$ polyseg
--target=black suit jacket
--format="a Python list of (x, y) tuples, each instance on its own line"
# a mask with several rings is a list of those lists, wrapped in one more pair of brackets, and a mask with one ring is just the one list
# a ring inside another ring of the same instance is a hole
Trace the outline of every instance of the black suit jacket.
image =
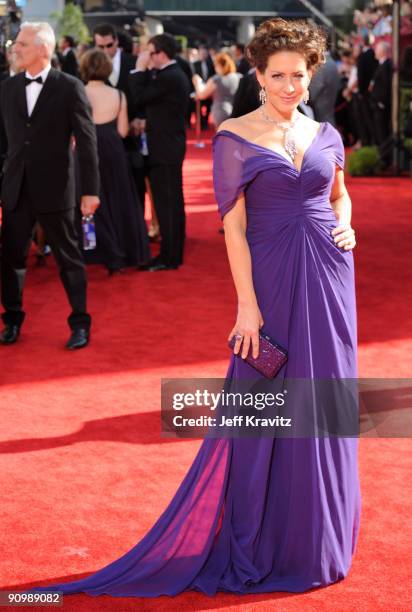
[(358, 58), (357, 62), (358, 80), (358, 88), (360, 94), (367, 94), (369, 85), (377, 68), (378, 62), (375, 57), (373, 49), (367, 49), (366, 51), (362, 52)]
[(82, 189), (81, 195), (97, 195), (99, 191), (98, 158), (97, 153), (96, 132), (91, 113), (91, 109), (83, 85), (79, 79), (51, 69), (43, 86), (30, 118), (27, 113), (25, 74), (21, 73), (1, 83), (0, 96), (0, 150), (2, 162), (2, 184), (1, 193), (2, 207), (11, 211), (17, 204), (23, 179), (25, 177), (37, 212), (54, 212), (70, 208), (75, 206), (75, 186), (72, 135), (75, 137)]
[(135, 104), (144, 106), (146, 110), (146, 126), (149, 154), (149, 161), (151, 165), (164, 164), (181, 164), (185, 156), (186, 142), (185, 124), (190, 90), (187, 78), (178, 64), (171, 64), (162, 70), (156, 71), (141, 71), (130, 75), (130, 87)]
[(62, 71), (67, 74), (78, 77), (79, 75), (77, 58), (73, 50), (71, 48), (66, 55), (60, 54), (59, 59)]
[(392, 82), (392, 61), (388, 58), (383, 63), (378, 66), (373, 79), (373, 86), (371, 94), (371, 98), (382, 110), (384, 106), (388, 110), (391, 106)]
[(192, 67), (192, 66), (188, 61), (181, 57), (182, 56), (177, 55), (175, 58), (177, 63), (182, 70), (185, 74), (187, 78), (189, 83), (190, 91), (194, 91), (194, 87), (192, 82), (192, 78), (194, 74)]
[[(207, 72), (208, 72), (206, 80), (210, 78), (214, 75), (215, 75), (215, 71), (213, 62), (209, 56), (206, 61), (207, 67)], [(201, 67), (202, 62), (199, 60), (193, 63), (193, 67), (196, 74), (200, 75), (203, 80), (204, 76), (202, 72), (202, 65)]]
[(115, 87), (119, 89), (125, 93), (128, 105), (128, 115), (130, 120), (138, 116), (143, 116), (135, 106), (131, 95), (129, 77), (131, 70), (135, 69), (136, 59), (133, 55), (121, 51), (121, 56), (119, 78)]
[(247, 75), (251, 67), (246, 57), (242, 57), (236, 64), (237, 72), (243, 75)]
[(255, 70), (244, 76), (240, 79), (239, 85), (234, 98), (233, 107), (231, 117), (239, 117), (255, 110), (260, 106), (260, 102), (259, 95), (260, 87), (255, 74)]

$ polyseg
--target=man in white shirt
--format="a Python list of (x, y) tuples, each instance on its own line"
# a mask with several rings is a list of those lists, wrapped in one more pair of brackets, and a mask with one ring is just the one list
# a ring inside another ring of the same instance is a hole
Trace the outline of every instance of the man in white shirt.
[(95, 46), (105, 52), (112, 62), (113, 69), (109, 79), (111, 85), (123, 91), (126, 96), (130, 105), (130, 99), (128, 85), (128, 76), (130, 72), (135, 66), (135, 58), (129, 54), (125, 53), (120, 49), (118, 39), (115, 30), (111, 24), (100, 24), (94, 28), (93, 34)]
[[(83, 215), (93, 214), (99, 205), (99, 180), (96, 135), (89, 104), (83, 85), (79, 79), (51, 68), (50, 60), (55, 48), (55, 36), (48, 23), (23, 23), (14, 46), (18, 65), (25, 71), (3, 81), (0, 93), (0, 153), (2, 164), (1, 202), (2, 208), (1, 296), (4, 309), (2, 316), (5, 327), (0, 334), (0, 343), (7, 346), (17, 341), (25, 316), (23, 308), (23, 290), (29, 250), (34, 226), (37, 221), (45, 232), (58, 266), (62, 283), (72, 310), (68, 318), (71, 334), (66, 346), (70, 350), (84, 347), (88, 344), (91, 319), (86, 307), (87, 278), (75, 226), (75, 184), (72, 140), (75, 136), (80, 178), (81, 208)], [(47, 328), (42, 335), (49, 334)]]

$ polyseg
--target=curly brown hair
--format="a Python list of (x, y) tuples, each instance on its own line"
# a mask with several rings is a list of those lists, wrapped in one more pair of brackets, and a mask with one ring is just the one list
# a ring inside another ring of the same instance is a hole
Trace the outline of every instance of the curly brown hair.
[(325, 61), (325, 54), (327, 43), (327, 36), (324, 30), (320, 27), (302, 20), (285, 20), (281, 18), (273, 18), (265, 21), (259, 26), (253, 38), (247, 47), (247, 55), (252, 65), (262, 73), (266, 70), (270, 56), (280, 51), (290, 51), (299, 53), (305, 58), (307, 69), (315, 72)]

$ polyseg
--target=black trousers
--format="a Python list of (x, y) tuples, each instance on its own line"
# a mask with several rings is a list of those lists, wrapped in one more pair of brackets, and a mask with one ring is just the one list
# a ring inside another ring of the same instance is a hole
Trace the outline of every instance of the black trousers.
[(384, 166), (388, 166), (392, 163), (393, 151), (392, 126), (391, 125), (391, 112), (389, 108), (382, 109), (377, 106), (377, 104), (374, 104), (373, 109), (373, 113), (376, 143), (379, 149), (380, 158)]
[(160, 258), (164, 264), (180, 266), (183, 262), (183, 256), (185, 237), (185, 218), (182, 175), (182, 169), (183, 163), (155, 165), (150, 168), (150, 182), (152, 190), (154, 203), (158, 218), (161, 237), (161, 243)]
[(68, 316), (68, 324), (73, 329), (80, 327), (90, 328), (91, 318), (86, 309), (86, 298), (87, 282), (85, 266), (75, 227), (75, 208), (49, 213), (36, 212), (27, 187), (24, 181), (16, 209), (3, 211), (1, 237), (1, 298), (5, 312), (1, 315), (5, 324), (22, 326), (25, 315), (23, 308), (23, 290), (26, 273), (27, 259), (32, 239), (34, 225), (37, 221), (45, 231), (47, 241), (51, 248), (59, 269), (61, 279), (73, 312)]
[(210, 114), (212, 104), (212, 100), (208, 99), (207, 100), (203, 100), (200, 102), (201, 124), (201, 129), (205, 131), (208, 127), (209, 116)]
[(374, 129), (373, 112), (370, 99), (368, 92), (361, 94), (355, 94), (355, 100), (357, 115), (357, 129), (361, 140), (362, 146), (369, 146), (374, 145), (376, 141), (375, 136)]

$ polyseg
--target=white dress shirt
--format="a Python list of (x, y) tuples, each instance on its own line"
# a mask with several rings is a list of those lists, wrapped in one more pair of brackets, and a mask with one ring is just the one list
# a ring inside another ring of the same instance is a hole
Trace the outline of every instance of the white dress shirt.
[(209, 68), (206, 60), (202, 60), (200, 64), (201, 68), (201, 75), (203, 80), (206, 82), (209, 74)]
[(112, 60), (112, 72), (109, 77), (110, 84), (114, 87), (116, 87), (118, 83), (120, 74), (121, 56), (121, 50), (118, 48), (115, 55)]
[(25, 76), (28, 78), (33, 79), (38, 77), (42, 77), (43, 82), (42, 84), (36, 82), (26, 85), (25, 92), (26, 90), (26, 96), (28, 116), (31, 115), (38, 98), (43, 87), (45, 81), (51, 68), (51, 64), (48, 64), (41, 72), (35, 75), (31, 75), (27, 70)]

